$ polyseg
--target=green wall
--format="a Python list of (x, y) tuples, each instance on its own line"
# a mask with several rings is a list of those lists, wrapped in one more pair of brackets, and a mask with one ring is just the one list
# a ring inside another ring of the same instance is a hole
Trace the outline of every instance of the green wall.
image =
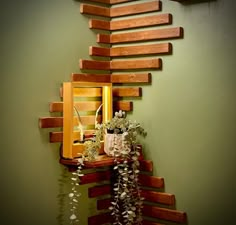
[[(173, 26), (183, 26), (185, 31), (184, 39), (171, 41), (174, 47), (172, 56), (163, 56), (163, 71), (152, 71), (152, 85), (144, 86), (142, 100), (135, 100), (134, 111), (130, 116), (140, 121), (149, 133), (144, 143), (146, 157), (153, 160), (155, 169), (154, 174), (165, 178), (165, 191), (175, 194), (177, 201), (176, 208), (187, 212), (190, 225), (233, 224), (233, 212), (235, 212), (235, 181), (234, 167), (236, 139), (236, 113), (235, 92), (236, 78), (233, 69), (236, 53), (235, 41), (236, 37), (235, 16), (236, 4), (234, 0), (221, 0), (185, 5), (167, 0), (163, 0), (163, 12), (172, 12), (174, 20)], [(68, 174), (58, 162), (58, 154), (59, 144), (48, 144), (48, 130), (38, 129), (38, 117), (49, 116), (49, 101), (59, 101), (59, 89), (62, 82), (69, 80), (71, 72), (79, 72), (78, 63), (79, 58), (88, 58), (88, 46), (96, 43), (94, 32), (89, 31), (87, 18), (79, 14), (79, 2), (71, 0), (47, 0), (35, 1), (31, 0), (11, 1), (2, 0), (0, 4), (0, 43), (1, 105), (1, 180), (0, 189), (1, 223), (8, 225), (22, 224), (27, 225), (48, 225), (69, 224), (60, 219), (60, 212), (67, 214), (67, 203), (63, 197), (69, 190), (69, 184), (65, 184)], [(85, 187), (83, 187), (83, 199), (81, 224), (86, 225), (86, 217), (94, 209), (94, 202), (87, 200)], [(61, 200), (64, 204), (58, 204)]]

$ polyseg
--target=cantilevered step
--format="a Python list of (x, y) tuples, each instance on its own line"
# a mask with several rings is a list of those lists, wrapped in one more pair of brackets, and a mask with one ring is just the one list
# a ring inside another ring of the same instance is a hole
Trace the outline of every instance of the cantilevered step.
[(129, 32), (114, 34), (97, 34), (97, 41), (98, 43), (115, 44), (121, 43), (136, 42), (142, 41), (161, 40), (168, 39), (181, 38), (183, 35), (183, 29), (180, 27), (173, 27), (171, 28), (167, 28), (151, 30), (137, 31), (133, 32)]
[(112, 5), (120, 3), (130, 2), (134, 0), (89, 0), (87, 1), (102, 3)]
[(170, 54), (172, 51), (172, 47), (171, 43), (160, 43), (158, 44), (146, 44), (131, 46), (114, 47), (110, 48), (100, 47), (94, 46), (90, 46), (89, 50), (89, 54), (92, 56), (111, 57), (131, 56), (153, 55), (162, 54)]
[(80, 60), (80, 69), (87, 70), (131, 70), (136, 69), (134, 70), (143, 69), (160, 69), (161, 67), (161, 59), (159, 58), (154, 58), (150, 59), (132, 60), (118, 60), (108, 61), (88, 60)]
[(157, 11), (158, 11), (161, 9), (161, 5), (160, 1), (156, 0), (155, 1), (142, 3), (129, 5), (116, 7), (112, 8), (105, 7), (92, 5), (88, 4), (81, 4), (80, 7), (80, 12), (83, 14), (88, 14), (92, 15), (105, 17), (112, 18), (116, 17), (132, 15), (150, 12)]
[(150, 83), (151, 81), (151, 73), (124, 73), (120, 74), (72, 74), (71, 79), (71, 81), (80, 82), (102, 82), (121, 83)]
[(92, 29), (98, 29), (112, 31), (129, 29), (145, 27), (164, 25), (171, 24), (172, 22), (172, 15), (168, 13), (164, 14), (162, 14), (149, 16), (134, 18), (124, 19), (120, 20), (108, 21), (106, 20), (92, 19), (89, 20), (89, 28)]

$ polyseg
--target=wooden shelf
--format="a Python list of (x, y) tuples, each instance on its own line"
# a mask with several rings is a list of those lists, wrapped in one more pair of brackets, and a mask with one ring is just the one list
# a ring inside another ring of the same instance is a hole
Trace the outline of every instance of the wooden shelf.
[[(102, 154), (104, 155), (99, 155), (96, 160), (89, 162), (84, 162), (84, 168), (94, 168), (110, 166), (114, 165), (114, 158), (106, 155), (107, 154)], [(149, 160), (140, 159), (140, 169), (143, 170), (141, 171), (152, 172), (153, 168), (153, 162)], [(77, 159), (67, 159), (61, 158), (60, 161), (60, 163), (66, 166), (71, 166), (73, 167), (78, 166), (78, 162)]]

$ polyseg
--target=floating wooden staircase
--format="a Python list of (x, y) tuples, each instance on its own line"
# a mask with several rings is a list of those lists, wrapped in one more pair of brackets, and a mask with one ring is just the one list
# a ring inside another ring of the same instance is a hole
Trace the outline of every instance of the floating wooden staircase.
[[(187, 220), (186, 212), (175, 209), (175, 197), (173, 194), (164, 192), (164, 178), (158, 177), (152, 175), (153, 169), (153, 162), (142, 158), (140, 160), (140, 171), (139, 180), (141, 187), (141, 196), (145, 198), (144, 202), (143, 213), (144, 220), (142, 225), (163, 225), (168, 222), (172, 222), (174, 224), (186, 224)], [(112, 171), (113, 159), (109, 157), (103, 154), (94, 162), (85, 162), (85, 168), (98, 168), (102, 167), (107, 169), (106, 170), (88, 173), (81, 178), (81, 184), (97, 183), (93, 187), (88, 188), (88, 197), (96, 199), (97, 203), (97, 210), (101, 212), (88, 218), (88, 225), (100, 225), (111, 224), (112, 218), (109, 212), (109, 208), (111, 199), (112, 189), (112, 185), (110, 181), (112, 180)], [(73, 171), (73, 167), (76, 167), (78, 161), (74, 160), (61, 159), (61, 163), (69, 166)]]
[[(88, 4), (80, 4), (80, 13), (89, 15), (91, 17), (88, 22), (88, 28), (98, 30), (97, 37), (97, 44), (104, 46), (89, 46), (89, 55), (99, 59), (80, 59), (79, 65), (82, 73), (71, 74), (71, 82), (109, 82), (113, 83), (113, 111), (121, 110), (128, 111), (133, 111), (133, 105), (132, 98), (142, 98), (142, 84), (151, 84), (151, 74), (150, 70), (161, 70), (164, 64), (162, 59), (165, 55), (172, 54), (173, 45), (169, 42), (164, 41), (183, 37), (183, 27), (165, 27), (171, 25), (173, 18), (171, 14), (167, 13), (161, 13), (162, 5), (161, 1), (156, 0), (145, 2), (141, 2), (129, 0), (94, 0), (89, 2), (96, 2), (100, 5)], [(60, 128), (63, 126), (62, 121), (62, 117), (42, 117), (39, 122), (41, 128)], [(101, 97), (101, 91), (97, 88), (84, 88), (75, 93), (75, 96), (86, 97)], [(76, 104), (81, 111), (91, 111), (95, 112), (100, 102), (83, 101)], [(52, 131), (49, 136), (50, 142), (62, 142), (62, 131)], [(50, 103), (50, 112), (62, 112), (63, 106), (63, 100), (60, 102), (54, 102)], [(94, 115), (81, 116), (84, 125), (91, 125), (94, 120)], [(84, 133), (92, 133), (89, 130)], [(102, 32), (109, 31), (109, 34)], [(62, 98), (62, 88), (60, 97)]]
[[(113, 111), (121, 110), (128, 111), (133, 111), (133, 103), (130, 99), (142, 96), (142, 91), (141, 84), (151, 84), (151, 72), (147, 70), (161, 70), (164, 64), (162, 59), (165, 55), (172, 54), (173, 45), (169, 40), (183, 37), (183, 27), (165, 27), (171, 25), (173, 19), (171, 14), (167, 13), (161, 13), (161, 2), (157, 0), (139, 3), (138, 1), (126, 0), (90, 0), (93, 4), (81, 4), (80, 10), (82, 14), (87, 14), (94, 18), (90, 18), (88, 22), (89, 28), (99, 30), (97, 37), (97, 44), (101, 46), (89, 46), (89, 56), (93, 57), (95, 56), (99, 59), (80, 59), (79, 65), (82, 73), (73, 73), (71, 76), (71, 82), (105, 82), (113, 83)], [(139, 177), (142, 188), (142, 195), (145, 199), (143, 211), (144, 220), (142, 225), (162, 225), (166, 222), (181, 223), (186, 223), (186, 213), (175, 209), (175, 195), (164, 192), (164, 178), (152, 176), (153, 166), (152, 161), (141, 159), (141, 173)], [(111, 217), (108, 209), (110, 202), (110, 196), (112, 191), (110, 183), (113, 159), (105, 155), (102, 149), (98, 158), (95, 162), (86, 162), (85, 168), (107, 168), (105, 171), (86, 174), (81, 180), (81, 184), (102, 182), (106, 182), (107, 184), (96, 185), (88, 189), (88, 196), (91, 198), (97, 198), (97, 208), (101, 213), (88, 218), (88, 225), (103, 225), (111, 223)], [(95, 112), (101, 103), (100, 99), (90, 101), (84, 100), (76, 102), (76, 105), (81, 112), (89, 112), (89, 115), (81, 115), (82, 125), (89, 126), (94, 125), (95, 117)], [(63, 126), (63, 116), (42, 117), (38, 119), (40, 128), (57, 128), (61, 129)], [(79, 88), (74, 91), (74, 97), (91, 98), (99, 98), (102, 94), (101, 88), (91, 88)], [(63, 132), (60, 130), (50, 131), (49, 139), (51, 143), (59, 142), (63, 142)], [(63, 113), (63, 99), (59, 102), (51, 102), (49, 108), (50, 113)], [(67, 159), (61, 158), (59, 162), (71, 168), (77, 166), (77, 161), (73, 159)], [(92, 129), (85, 129), (85, 135), (90, 135), (95, 131)], [(78, 132), (74, 130), (74, 135), (75, 139), (79, 136)], [(61, 99), (63, 91), (61, 87), (60, 94)], [(74, 124), (78, 122), (75, 117)], [(101, 116), (98, 121), (102, 121)]]

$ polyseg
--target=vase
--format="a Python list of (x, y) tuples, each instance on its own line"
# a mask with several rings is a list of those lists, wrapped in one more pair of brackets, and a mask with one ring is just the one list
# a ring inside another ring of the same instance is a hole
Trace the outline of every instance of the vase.
[(104, 144), (104, 152), (109, 156), (114, 156), (115, 152), (118, 154), (122, 152), (121, 151), (128, 153), (130, 152), (130, 146), (126, 144), (125, 143), (124, 136), (123, 132), (122, 134), (115, 134), (108, 133), (105, 135)]

